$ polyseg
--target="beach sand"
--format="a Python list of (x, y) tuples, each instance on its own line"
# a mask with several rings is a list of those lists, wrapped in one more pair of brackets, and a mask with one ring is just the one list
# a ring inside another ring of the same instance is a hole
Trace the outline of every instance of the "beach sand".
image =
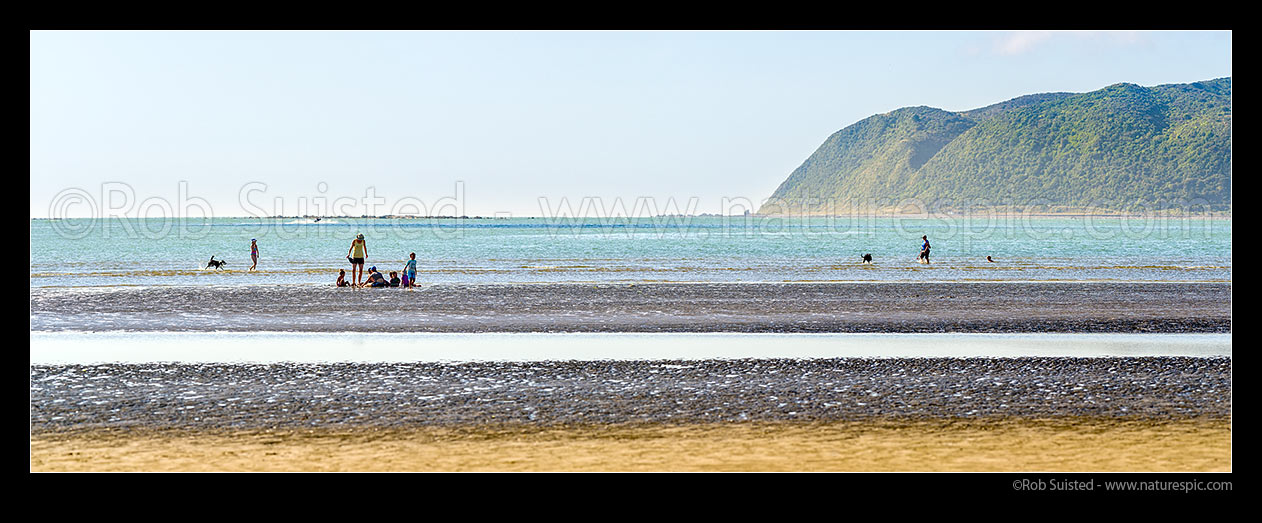
[(160, 431), (118, 432), (103, 430), (31, 438), (32, 471), (681, 471), (1231, 471), (1231, 427), (1228, 419), (1190, 419), (1165, 421), (1094, 418), (1057, 418), (1053, 419), (882, 421), (815, 423), (739, 423), (667, 425), (597, 425), (556, 427), (510, 426), (342, 430), (330, 429), (220, 432)]
[(455, 332), (1017, 332), (1231, 332), (1231, 283), (1042, 282), (1038, 283), (881, 283), (721, 283), (432, 285), (414, 289), (340, 289), (330, 286), (142, 287), (46, 287), (30, 289), (31, 330), (142, 331)]

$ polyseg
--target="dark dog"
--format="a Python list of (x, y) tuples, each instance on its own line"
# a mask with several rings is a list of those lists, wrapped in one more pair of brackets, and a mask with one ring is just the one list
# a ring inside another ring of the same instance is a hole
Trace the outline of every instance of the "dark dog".
[(209, 269), (214, 266), (217, 269), (222, 269), (226, 264), (226, 262), (222, 260), (215, 260), (213, 255), (205, 268)]
[(872, 257), (870, 253), (866, 254), (865, 254), (860, 258), (862, 258), (862, 262), (866, 264), (871, 264), (872, 262)]

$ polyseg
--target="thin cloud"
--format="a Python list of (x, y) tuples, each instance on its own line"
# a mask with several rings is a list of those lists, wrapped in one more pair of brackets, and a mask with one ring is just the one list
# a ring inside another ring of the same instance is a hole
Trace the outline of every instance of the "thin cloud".
[(1011, 56), (1023, 54), (1029, 51), (1039, 44), (1051, 39), (1054, 33), (1050, 31), (1020, 31), (1001, 38), (995, 43), (994, 50), (998, 55)]
[(1025, 54), (1055, 39), (1071, 38), (1081, 40), (1109, 43), (1116, 45), (1137, 45), (1147, 42), (1146, 38), (1141, 32), (1135, 31), (1016, 31), (995, 39), (991, 50), (996, 54), (1003, 56), (1015, 56)]

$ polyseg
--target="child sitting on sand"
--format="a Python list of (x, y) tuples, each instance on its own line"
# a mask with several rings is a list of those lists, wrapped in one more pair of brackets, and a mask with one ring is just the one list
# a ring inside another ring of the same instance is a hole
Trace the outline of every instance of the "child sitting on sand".
[(336, 287), (348, 287), (351, 285), (345, 279), (345, 269), (339, 269), (339, 275), (336, 282)]
[(389, 285), (392, 287), (400, 287), (400, 279), (396, 271), (391, 271), (390, 276)]

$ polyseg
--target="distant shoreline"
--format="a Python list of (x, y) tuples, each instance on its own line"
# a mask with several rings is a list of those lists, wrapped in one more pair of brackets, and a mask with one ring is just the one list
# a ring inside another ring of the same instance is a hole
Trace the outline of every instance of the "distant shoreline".
[[(408, 215), (350, 216), (216, 216), (208, 219), (315, 219), (327, 220), (334, 219), (404, 219), (427, 220), (503, 220), (524, 219), (557, 221), (583, 219), (614, 220), (674, 218), (746, 218), (769, 219), (798, 218), (908, 218), (935, 219), (968, 218), (1124, 218), (1131, 219), (1164, 218), (1189, 218), (1232, 219), (1232, 213), (1187, 213), (1117, 214), (1095, 213), (1028, 213), (1005, 212), (999, 213), (954, 214), (928, 213), (863, 213), (841, 214), (769, 214), (727, 215), (711, 214), (638, 216), (634, 217), (620, 216), (578, 216), (568, 217), (526, 216), (418, 216)], [(99, 219), (105, 218), (73, 217), (63, 218), (31, 217), (32, 221)], [(173, 219), (207, 219), (203, 217), (177, 217)], [(122, 217), (128, 219), (165, 219), (159, 218)]]
[(955, 214), (913, 213), (898, 214), (894, 213), (819, 214), (752, 214), (751, 217), (768, 218), (842, 218), (865, 217), (890, 218), (921, 218), (930, 219), (953, 218), (989, 218), (993, 217), (1012, 218), (1032, 217), (1121, 218), (1199, 218), (1232, 219), (1231, 213), (1195, 213), (1179, 214), (1169, 213), (1135, 214), (1072, 213), (1020, 213), (1006, 212), (1001, 213)]

